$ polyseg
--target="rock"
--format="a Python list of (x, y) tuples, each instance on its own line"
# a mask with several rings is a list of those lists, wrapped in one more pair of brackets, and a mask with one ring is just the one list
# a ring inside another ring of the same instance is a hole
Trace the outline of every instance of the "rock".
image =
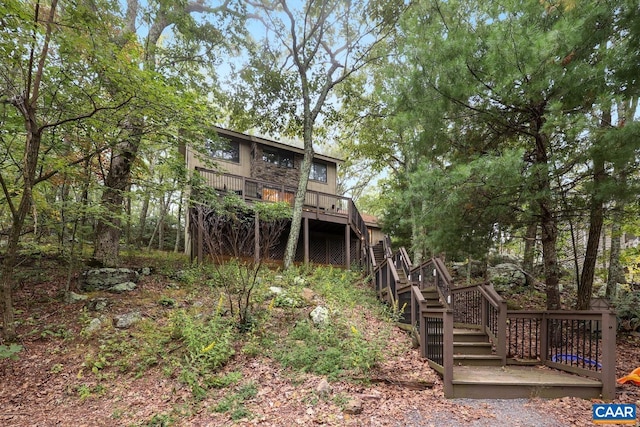
[(363, 404), (361, 400), (357, 398), (352, 398), (346, 404), (343, 412), (347, 414), (356, 415), (362, 413), (363, 409)]
[(145, 267), (141, 269), (141, 275), (146, 276), (150, 275), (151, 273), (151, 269), (149, 267)]
[(284, 293), (284, 290), (280, 287), (275, 286), (271, 286), (270, 288), (269, 286), (269, 290), (272, 295), (280, 295)]
[(117, 316), (114, 318), (116, 322), (115, 327), (121, 329), (127, 329), (142, 319), (141, 313), (136, 311)]
[(296, 286), (304, 286), (305, 282), (305, 280), (304, 278), (300, 276), (296, 276), (293, 280), (293, 284)]
[(138, 286), (133, 282), (124, 282), (126, 283), (121, 283), (116, 285), (109, 288), (108, 291), (114, 293), (119, 293), (128, 292), (133, 290)]
[(526, 286), (526, 276), (519, 266), (517, 264), (505, 263), (489, 268), (487, 272), (489, 280), (497, 291), (505, 291), (520, 288)]
[(76, 302), (83, 301), (88, 299), (88, 296), (86, 295), (79, 294), (72, 292), (70, 292), (69, 295), (70, 298), (70, 302), (74, 303)]
[(89, 300), (85, 305), (89, 311), (103, 311), (109, 305), (110, 301), (106, 298), (96, 298)]
[(469, 267), (471, 270), (470, 277), (475, 278), (479, 278), (484, 276), (485, 271), (486, 267), (484, 263), (480, 261), (472, 260), (470, 264), (469, 262), (463, 263), (454, 263), (452, 267), (453, 272), (460, 277), (467, 277), (468, 275)]
[(331, 393), (332, 391), (331, 387), (326, 379), (322, 379), (318, 384), (316, 388), (316, 392), (319, 396), (324, 398), (328, 397)]
[(308, 288), (303, 288), (300, 295), (303, 300), (308, 304), (310, 304), (314, 302), (317, 298), (317, 294), (312, 290)]
[(98, 330), (102, 327), (103, 321), (99, 318), (95, 318), (90, 321), (90, 322), (88, 326), (84, 329), (84, 333), (91, 334)]
[(520, 265), (521, 261), (517, 256), (509, 254), (502, 254), (494, 253), (490, 254), (487, 261), (490, 266), (494, 266), (507, 263)]
[(83, 275), (85, 279), (81, 285), (82, 290), (87, 291), (106, 290), (118, 284), (128, 282), (137, 282), (138, 278), (138, 273), (133, 270), (125, 268), (101, 268), (86, 271)]
[(329, 312), (327, 308), (321, 306), (317, 306), (309, 315), (315, 326), (320, 327), (327, 326), (329, 319)]

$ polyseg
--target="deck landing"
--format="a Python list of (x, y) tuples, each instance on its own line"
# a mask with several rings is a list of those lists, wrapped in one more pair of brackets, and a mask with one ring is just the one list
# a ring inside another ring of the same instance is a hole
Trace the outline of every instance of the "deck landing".
[(567, 396), (573, 396), (585, 398), (594, 398), (600, 395), (602, 385), (600, 381), (566, 373), (544, 367), (506, 366), (455, 366), (453, 373), (453, 384), (455, 397), (461, 397), (480, 398), (490, 396), (494, 398), (521, 398), (534, 397), (553, 398)]

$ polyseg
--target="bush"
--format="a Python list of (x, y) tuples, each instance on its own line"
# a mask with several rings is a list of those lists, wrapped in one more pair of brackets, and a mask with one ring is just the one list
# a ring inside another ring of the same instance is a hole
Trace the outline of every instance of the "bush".
[(191, 316), (184, 310), (180, 310), (171, 318), (174, 330), (173, 337), (182, 340), (185, 348), (183, 354), (181, 379), (190, 386), (195, 397), (203, 398), (206, 393), (206, 389), (213, 385), (212, 382), (215, 377), (215, 372), (227, 363), (234, 353), (232, 344), (234, 339), (233, 333), (234, 327), (217, 313), (211, 318), (207, 320), (202, 317)]
[(640, 292), (635, 291), (621, 291), (615, 300), (614, 303), (618, 320), (618, 329), (625, 331), (636, 331), (640, 326)]

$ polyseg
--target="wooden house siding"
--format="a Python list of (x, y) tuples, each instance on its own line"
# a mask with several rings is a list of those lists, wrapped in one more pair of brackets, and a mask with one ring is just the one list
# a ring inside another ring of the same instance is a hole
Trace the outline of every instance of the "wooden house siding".
[[(261, 201), (286, 201), (292, 205), (297, 187), (304, 153), (301, 148), (227, 130), (216, 127), (219, 136), (239, 145), (238, 161), (226, 160), (216, 158), (206, 159), (188, 146), (183, 150), (188, 170), (199, 173), (207, 184), (220, 192), (234, 192), (250, 203)], [(377, 236), (377, 223), (369, 221), (368, 227), (350, 198), (337, 195), (337, 166), (340, 160), (317, 153), (313, 161), (326, 167), (326, 182), (309, 179), (303, 210), (303, 223), (299, 238), (298, 251), (295, 258), (298, 262), (340, 265), (349, 267), (354, 263), (359, 264), (372, 236)], [(191, 208), (185, 230), (186, 251), (200, 259), (203, 255), (202, 240), (199, 235), (204, 231), (195, 223), (198, 213)], [(270, 254), (271, 259), (282, 259), (289, 229), (283, 233), (282, 241)], [(283, 156), (282, 162), (273, 159), (279, 154)], [(323, 178), (324, 170), (321, 166), (319, 177)], [(272, 155), (265, 160), (265, 150)], [(369, 226), (374, 230), (371, 234)]]

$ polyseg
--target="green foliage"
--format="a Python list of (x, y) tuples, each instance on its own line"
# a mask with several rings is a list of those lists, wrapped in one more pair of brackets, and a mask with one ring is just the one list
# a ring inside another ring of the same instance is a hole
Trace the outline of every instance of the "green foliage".
[(6, 345), (2, 344), (0, 347), (0, 359), (6, 359), (8, 358), (12, 360), (18, 360), (19, 358), (18, 353), (23, 350), (23, 345), (14, 344)]
[(627, 290), (622, 289), (614, 301), (616, 313), (618, 320), (618, 329), (625, 331), (637, 331), (640, 327), (640, 292)]
[(181, 361), (182, 369), (180, 376), (183, 382), (190, 386), (195, 397), (200, 398), (204, 397), (207, 388), (217, 383), (214, 373), (228, 361), (234, 353), (233, 343), (234, 335), (234, 325), (216, 313), (209, 319), (198, 317), (184, 310), (178, 310), (172, 317), (173, 337), (180, 340), (184, 346), (183, 357)]
[(175, 307), (176, 303), (175, 299), (165, 296), (161, 296), (161, 297), (158, 302), (161, 305), (170, 308)]
[(213, 411), (223, 413), (230, 412), (231, 419), (235, 421), (245, 418), (250, 418), (251, 414), (244, 405), (244, 402), (256, 396), (257, 394), (257, 386), (252, 382), (237, 387), (234, 393), (227, 393), (213, 409)]
[(215, 264), (215, 271), (210, 280), (213, 285), (223, 290), (227, 301), (231, 316), (236, 319), (239, 330), (245, 332), (250, 330), (254, 325), (255, 320), (254, 313), (254, 309), (257, 302), (254, 292), (260, 284), (259, 276), (263, 268), (260, 263), (255, 263), (251, 261), (243, 261), (234, 259), (222, 265)]
[(344, 373), (349, 371), (358, 372), (367, 372), (381, 360), (384, 343), (383, 336), (365, 338), (360, 331), (353, 326), (349, 327), (340, 319), (332, 318), (331, 323), (323, 328), (317, 328), (309, 321), (299, 321), (290, 332), (283, 346), (274, 350), (274, 356), (285, 366), (295, 370), (327, 376), (332, 379), (337, 379)]
[(81, 400), (85, 400), (93, 397), (100, 396), (106, 393), (106, 389), (102, 384), (97, 384), (92, 386), (85, 384), (81, 384), (76, 387), (76, 391), (78, 395)]
[(360, 312), (353, 312), (352, 308), (357, 304), (361, 307), (366, 307), (381, 316), (385, 316), (383, 308), (369, 289), (364, 289), (356, 285), (361, 278), (355, 273), (329, 267), (319, 267), (312, 270), (310, 275), (302, 279), (295, 271), (283, 278), (301, 286), (309, 286), (325, 302), (331, 312), (329, 324), (321, 328), (314, 326), (309, 319), (297, 321), (282, 344), (273, 349), (273, 356), (284, 365), (292, 369), (327, 376), (334, 379), (347, 372), (367, 372), (379, 362), (382, 357), (388, 331), (367, 331)]
[(154, 414), (148, 422), (143, 425), (150, 427), (167, 427), (172, 425), (175, 421), (173, 417), (168, 414), (163, 413), (159, 414)]

